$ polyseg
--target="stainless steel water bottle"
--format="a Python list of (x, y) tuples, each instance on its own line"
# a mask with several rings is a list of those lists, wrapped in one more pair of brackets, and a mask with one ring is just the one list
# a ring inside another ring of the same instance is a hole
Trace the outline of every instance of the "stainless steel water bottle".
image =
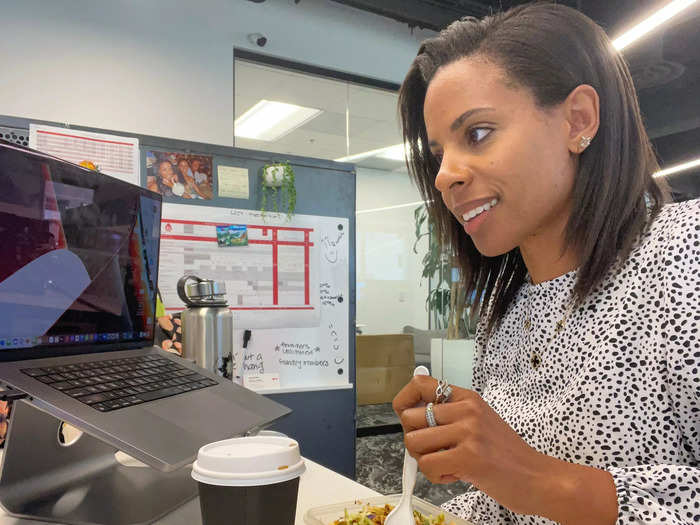
[(199, 366), (220, 375), (225, 375), (226, 361), (230, 356), (233, 349), (233, 316), (228, 307), (225, 296), (225, 283), (202, 279), (193, 275), (185, 275), (178, 281), (177, 288), (179, 296), (188, 307), (181, 315), (182, 326), (183, 358), (192, 360)]

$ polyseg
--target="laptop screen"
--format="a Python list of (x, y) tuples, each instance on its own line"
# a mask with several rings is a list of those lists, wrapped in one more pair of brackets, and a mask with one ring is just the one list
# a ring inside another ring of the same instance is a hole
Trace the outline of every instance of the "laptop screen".
[(37, 357), (44, 353), (31, 350), (64, 349), (68, 347), (80, 351), (100, 351), (119, 343), (152, 343), (154, 332), (161, 207), (161, 196), (148, 190), (49, 156), (6, 143), (0, 143), (0, 273), (0, 361), (4, 352)]

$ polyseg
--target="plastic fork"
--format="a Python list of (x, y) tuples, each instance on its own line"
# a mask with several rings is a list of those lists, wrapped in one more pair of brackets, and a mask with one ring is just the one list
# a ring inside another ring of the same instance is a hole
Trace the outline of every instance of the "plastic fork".
[[(417, 475), (417, 462), (405, 449), (402, 478), (402, 493), (400, 501), (385, 519), (384, 525), (413, 525), (414, 523), (412, 508), (412, 497)], [(414, 377), (420, 375), (429, 375), (429, 370), (423, 365), (416, 367), (413, 373)]]

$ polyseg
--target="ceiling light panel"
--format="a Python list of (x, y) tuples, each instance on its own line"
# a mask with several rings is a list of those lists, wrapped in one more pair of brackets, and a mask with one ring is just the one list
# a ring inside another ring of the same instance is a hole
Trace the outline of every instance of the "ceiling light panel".
[(613, 41), (613, 45), (616, 49), (621, 50), (667, 21), (689, 7), (694, 4), (697, 0), (673, 0), (662, 8), (654, 13)]
[(319, 109), (306, 107), (275, 101), (261, 100), (237, 119), (234, 124), (235, 136), (245, 138), (272, 142), (279, 139), (322, 113)]
[(696, 168), (700, 168), (700, 158), (697, 159), (669, 167), (654, 173), (654, 177), (660, 177), (669, 175), (675, 173), (692, 169)]

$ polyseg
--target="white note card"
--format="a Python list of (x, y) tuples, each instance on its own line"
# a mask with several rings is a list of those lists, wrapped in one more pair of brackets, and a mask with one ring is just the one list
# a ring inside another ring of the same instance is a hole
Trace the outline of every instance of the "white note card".
[(243, 379), (245, 387), (251, 390), (280, 389), (280, 377), (279, 373), (264, 373), (262, 374), (252, 374), (244, 375)]
[(249, 199), (249, 188), (248, 169), (244, 168), (218, 165), (218, 197), (224, 197), (245, 199)]

